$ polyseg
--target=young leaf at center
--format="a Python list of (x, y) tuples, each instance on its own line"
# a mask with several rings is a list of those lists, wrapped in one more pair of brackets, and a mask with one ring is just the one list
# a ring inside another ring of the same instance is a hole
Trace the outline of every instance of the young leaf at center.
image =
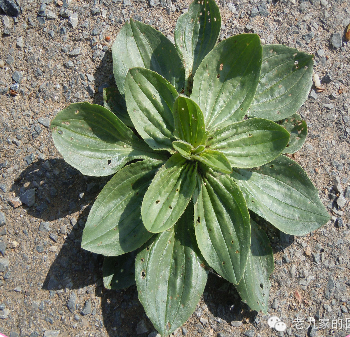
[(146, 193), (143, 199), (141, 212), (143, 222), (148, 231), (155, 233), (161, 232), (172, 227), (183, 213), (192, 197), (196, 184), (197, 164), (187, 160), (178, 153), (175, 153), (161, 168), (157, 173)]
[(206, 137), (204, 118), (202, 112), (197, 104), (189, 98), (183, 96), (179, 96), (176, 100), (174, 104), (173, 111), (175, 127), (175, 136), (186, 142), (190, 143), (194, 148), (205, 143)]

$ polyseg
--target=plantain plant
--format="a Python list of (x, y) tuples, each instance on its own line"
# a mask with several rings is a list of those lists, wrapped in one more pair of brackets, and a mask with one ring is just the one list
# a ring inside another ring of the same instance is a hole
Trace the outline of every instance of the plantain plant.
[(103, 276), (105, 288), (120, 289), (136, 283), (140, 301), (154, 326), (162, 336), (166, 336), (182, 325), (193, 312), (205, 288), (208, 268), (235, 285), (242, 299), (253, 310), (268, 312), (269, 278), (274, 266), (269, 239), (260, 225), (263, 220), (285, 233), (304, 236), (327, 222), (329, 217), (318, 197), (318, 192), (300, 166), (286, 155), (298, 151), (306, 139), (307, 125), (296, 112), (305, 101), (310, 90), (313, 64), (312, 56), (281, 45), (262, 45), (256, 34), (237, 35), (217, 43), (221, 22), (219, 10), (214, 0), (195, 0), (176, 23), (175, 46), (161, 33), (150, 26), (131, 20), (122, 27), (112, 47), (114, 77), (117, 87), (104, 90), (104, 107), (87, 103), (73, 103), (57, 114), (51, 125), (54, 144), (67, 162), (87, 176), (113, 176), (100, 193), (91, 209), (82, 237), (82, 247), (89, 251), (104, 255)]

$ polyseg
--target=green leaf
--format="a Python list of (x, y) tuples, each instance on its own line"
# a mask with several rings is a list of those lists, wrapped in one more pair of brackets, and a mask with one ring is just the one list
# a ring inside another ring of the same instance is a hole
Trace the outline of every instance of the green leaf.
[(191, 159), (191, 152), (193, 148), (192, 145), (184, 141), (174, 141), (172, 144), (174, 149), (180, 153), (182, 157), (186, 158), (187, 159)]
[(193, 155), (192, 158), (197, 160), (215, 170), (217, 170), (223, 173), (231, 173), (232, 171), (231, 165), (223, 153), (214, 150), (206, 149), (206, 150), (202, 152), (198, 155)]
[(312, 85), (313, 61), (313, 56), (300, 52), (296, 49), (287, 47), (282, 45), (265, 45), (263, 48), (263, 58), (259, 83), (252, 105), (249, 111), (248, 116), (264, 118), (276, 121), (293, 115), (301, 106), (307, 98)]
[(104, 107), (113, 112), (125, 125), (129, 127), (133, 127), (133, 125), (129, 116), (126, 105), (125, 99), (119, 92), (118, 88), (116, 87), (106, 87), (108, 88), (103, 88), (103, 95)]
[(104, 288), (109, 289), (118, 290), (125, 289), (135, 284), (135, 263), (136, 251), (134, 251), (129, 253), (118, 256), (108, 256), (104, 257), (103, 268), (103, 278)]
[(262, 54), (262, 50), (258, 36), (254, 34), (243, 34), (231, 37), (219, 43), (203, 60), (198, 68), (194, 77), (193, 89), (191, 98), (197, 102), (203, 113), (207, 130), (212, 130), (218, 127), (219, 124), (227, 121), (234, 122), (242, 120), (248, 109), (253, 99), (259, 79)]
[(251, 310), (262, 311), (267, 314), (268, 308), (268, 303), (270, 286), (269, 277), (273, 271), (274, 267), (273, 252), (268, 238), (264, 231), (258, 227), (258, 226), (255, 222), (251, 220), (251, 247), (246, 268), (243, 276), (236, 288), (241, 297), (242, 301), (248, 304)]
[(176, 100), (174, 104), (173, 111), (175, 127), (175, 136), (189, 143), (194, 147), (196, 147), (205, 143), (206, 137), (204, 119), (202, 112), (197, 104), (189, 98), (183, 96), (179, 96)]
[(250, 230), (249, 213), (241, 191), (232, 179), (228, 176), (224, 175), (216, 177), (208, 174), (202, 181), (201, 188), (196, 201), (194, 214), (195, 224), (195, 232), (199, 248), (203, 256), (209, 265), (220, 275), (232, 283), (237, 284), (243, 276), (250, 248)]
[(244, 169), (238, 170), (234, 170), (231, 175), (236, 181), (243, 193), (247, 202), (248, 208), (262, 217), (283, 232), (292, 235), (304, 235), (319, 228), (329, 220), (329, 216), (318, 196), (318, 192), (301, 167), (292, 160), (285, 156), (281, 155), (273, 161), (257, 169), (249, 171)]
[(178, 94), (175, 88), (159, 74), (144, 68), (132, 68), (129, 72), (126, 78), (125, 87), (125, 97), (130, 117), (137, 131), (140, 135), (150, 147), (156, 150), (172, 150), (172, 140), (176, 139), (173, 137), (174, 127), (174, 120), (172, 110), (175, 100)]
[(51, 123), (52, 135), (54, 143), (57, 149), (61, 154), (66, 162), (74, 167), (82, 173), (89, 176), (107, 176), (116, 172), (128, 162), (134, 159), (150, 158), (159, 159), (164, 159), (164, 153), (155, 152), (145, 143), (136, 137), (132, 131), (117, 117), (110, 111), (99, 105), (84, 103), (74, 103), (58, 113), (54, 120)]
[(269, 162), (277, 157), (285, 148), (288, 143), (290, 136), (288, 132), (281, 126), (271, 121), (263, 119), (254, 118), (240, 122), (227, 125), (213, 132), (208, 138), (207, 146), (213, 149), (220, 151), (226, 156), (232, 167), (249, 168), (259, 166)]
[(119, 32), (115, 41), (112, 46), (113, 70), (116, 83), (121, 94), (125, 94), (125, 79), (129, 69), (136, 67), (140, 67), (152, 70), (163, 76), (166, 79), (180, 92), (184, 89), (185, 73), (182, 61), (174, 45), (160, 32), (150, 26), (137, 21), (130, 19), (130, 23), (125, 23)]
[(186, 211), (175, 226), (176, 227), (155, 236), (153, 242), (149, 245), (137, 255), (135, 266), (136, 274), (136, 281), (139, 298), (149, 318), (158, 332), (163, 336), (168, 336), (185, 322), (194, 311), (204, 290), (207, 280), (207, 273), (201, 264), (202, 261), (196, 253), (196, 246), (191, 239), (193, 236), (193, 217), (192, 209)]
[(290, 134), (290, 140), (287, 146), (282, 153), (287, 153), (291, 154), (299, 150), (303, 145), (306, 139), (307, 133), (307, 125), (305, 121), (297, 114), (293, 114), (293, 115), (280, 122), (281, 124)]
[(151, 232), (156, 233), (161, 232), (170, 228), (176, 223), (185, 210), (191, 198), (195, 188), (196, 182), (196, 175), (197, 168), (195, 162), (186, 161), (180, 154), (176, 153), (165, 163), (157, 173), (147, 191), (143, 200), (141, 212), (144, 225)]
[(176, 46), (182, 55), (184, 60), (187, 77), (191, 74), (194, 75), (199, 65), (203, 59), (212, 49), (214, 47), (220, 32), (221, 26), (221, 19), (219, 9), (214, 0), (199, 1), (197, 0), (192, 2), (189, 7), (188, 12), (180, 16), (176, 24), (174, 36)]
[(142, 200), (147, 189), (155, 175), (161, 163), (146, 160), (133, 163), (125, 167), (115, 174), (111, 180), (107, 183), (99, 195), (90, 211), (83, 233), (82, 242), (82, 248), (98, 254), (102, 254), (106, 256), (117, 256), (134, 250), (138, 248), (148, 240), (153, 234), (148, 232), (142, 222), (141, 217), (141, 208)]

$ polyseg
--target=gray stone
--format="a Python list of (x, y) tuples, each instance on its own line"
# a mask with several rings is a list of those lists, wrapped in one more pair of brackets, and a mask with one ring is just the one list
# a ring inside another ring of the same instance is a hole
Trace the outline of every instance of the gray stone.
[(19, 48), (23, 48), (24, 46), (24, 41), (22, 36), (20, 37), (18, 37), (16, 42), (16, 46)]
[(93, 75), (88, 74), (86, 75), (89, 82), (94, 82), (95, 79)]
[(243, 323), (241, 322), (243, 321), (231, 321), (231, 326), (236, 327), (241, 327)]
[(101, 12), (100, 8), (96, 7), (95, 7), (91, 9), (91, 14), (93, 15), (97, 15), (101, 13)]
[(36, 251), (39, 253), (41, 253), (45, 250), (44, 249), (43, 245), (37, 245), (36, 247)]
[(29, 207), (33, 206), (35, 203), (35, 194), (36, 192), (34, 188), (30, 189), (29, 189), (21, 195), (20, 194), (20, 199), (22, 203), (23, 204), (27, 205)]
[(136, 330), (137, 334), (143, 334), (148, 332), (148, 329), (144, 320), (141, 320), (137, 325)]
[(51, 122), (50, 118), (44, 117), (40, 117), (39, 119), (38, 117), (38, 122), (45, 127), (48, 128), (50, 127), (50, 122)]
[(58, 17), (53, 11), (49, 10), (46, 12), (46, 18), (49, 19), (57, 19)]
[(73, 29), (75, 29), (77, 27), (78, 23), (78, 13), (72, 13), (69, 17), (69, 22)]
[(0, 272), (6, 272), (9, 266), (9, 260), (8, 258), (0, 257)]
[(246, 331), (245, 331), (243, 335), (247, 337), (254, 337), (255, 332), (252, 330), (248, 330)]
[(81, 54), (81, 50), (80, 48), (76, 48), (74, 49), (67, 54), (70, 56), (77, 56)]
[(46, 7), (47, 7), (46, 3), (42, 3), (40, 6), (38, 13), (38, 15), (43, 17), (46, 16)]
[(15, 0), (0, 0), (0, 7), (3, 11), (5, 14), (16, 17), (21, 13), (21, 9), (17, 1)]
[(3, 256), (5, 255), (6, 247), (6, 243), (2, 241), (0, 241), (0, 252)]
[(69, 68), (73, 68), (74, 67), (74, 63), (71, 61), (69, 61), (65, 63), (65, 67), (69, 69)]
[(59, 241), (58, 240), (58, 236), (55, 234), (51, 233), (49, 236), (51, 240), (53, 240), (55, 242)]
[(0, 319), (7, 319), (9, 314), (10, 314), (10, 310), (6, 308), (5, 308), (1, 310), (0, 311)]
[(11, 331), (9, 337), (19, 337), (19, 334), (17, 332), (13, 331)]
[[(348, 199), (350, 199), (350, 185), (348, 186), (347, 187), (345, 191), (344, 196), (344, 197)], [(1, 222), (0, 220), (0, 224), (1, 226)], [(1, 220), (1, 216), (0, 218)]]
[(26, 161), (27, 165), (28, 165), (32, 164), (35, 159), (35, 158), (34, 154), (30, 154), (30, 155), (25, 156), (24, 160)]
[(4, 226), (4, 224), (5, 226), (7, 221), (5, 216), (3, 212), (0, 212), (0, 227)]
[(90, 299), (86, 301), (84, 306), (81, 312), (81, 314), (85, 316), (86, 315), (92, 314), (91, 313), (91, 301)]
[(337, 49), (341, 47), (342, 45), (342, 37), (340, 33), (334, 33), (333, 35), (332, 33), (331, 39), (330, 41), (333, 48)]
[(347, 201), (341, 194), (337, 199), (336, 201), (339, 208), (343, 208), (346, 205)]
[(76, 309), (77, 296), (75, 292), (72, 292), (70, 295), (69, 299), (67, 303), (67, 306), (69, 310), (73, 313)]
[(58, 337), (60, 333), (60, 330), (48, 330), (44, 333), (43, 337)]
[(39, 227), (39, 231), (48, 232), (51, 230), (50, 225), (50, 223), (48, 222), (41, 222), (40, 226)]

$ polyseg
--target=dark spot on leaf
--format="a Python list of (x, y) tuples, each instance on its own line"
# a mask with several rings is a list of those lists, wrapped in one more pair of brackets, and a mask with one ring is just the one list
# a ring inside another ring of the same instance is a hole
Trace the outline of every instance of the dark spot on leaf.
[(146, 276), (146, 274), (144, 270), (142, 271), (141, 272), (141, 277), (144, 279)]
[(141, 262), (144, 262), (146, 260), (143, 258), (141, 258)]
[(217, 78), (220, 78), (220, 74), (217, 74)]
[(197, 218), (197, 223), (200, 223), (200, 217)]
[(235, 250), (237, 251), (234, 253), (238, 254), (239, 252), (239, 250)]
[(225, 265), (225, 261), (223, 261), (222, 264)]
[(111, 160), (109, 158), (108, 163), (108, 165), (111, 165)]
[(172, 207), (173, 206), (169, 205), (169, 209), (172, 209)]
[(274, 167), (273, 163), (271, 166), (270, 164), (270, 168), (273, 168)]
[(60, 134), (60, 135), (64, 133), (60, 130), (58, 130), (58, 134)]
[(231, 243), (232, 244), (235, 242), (232, 240)]
[(156, 204), (158, 204), (160, 201), (161, 200), (156, 200)]
[(260, 287), (262, 290), (263, 288), (263, 284), (261, 282)]

